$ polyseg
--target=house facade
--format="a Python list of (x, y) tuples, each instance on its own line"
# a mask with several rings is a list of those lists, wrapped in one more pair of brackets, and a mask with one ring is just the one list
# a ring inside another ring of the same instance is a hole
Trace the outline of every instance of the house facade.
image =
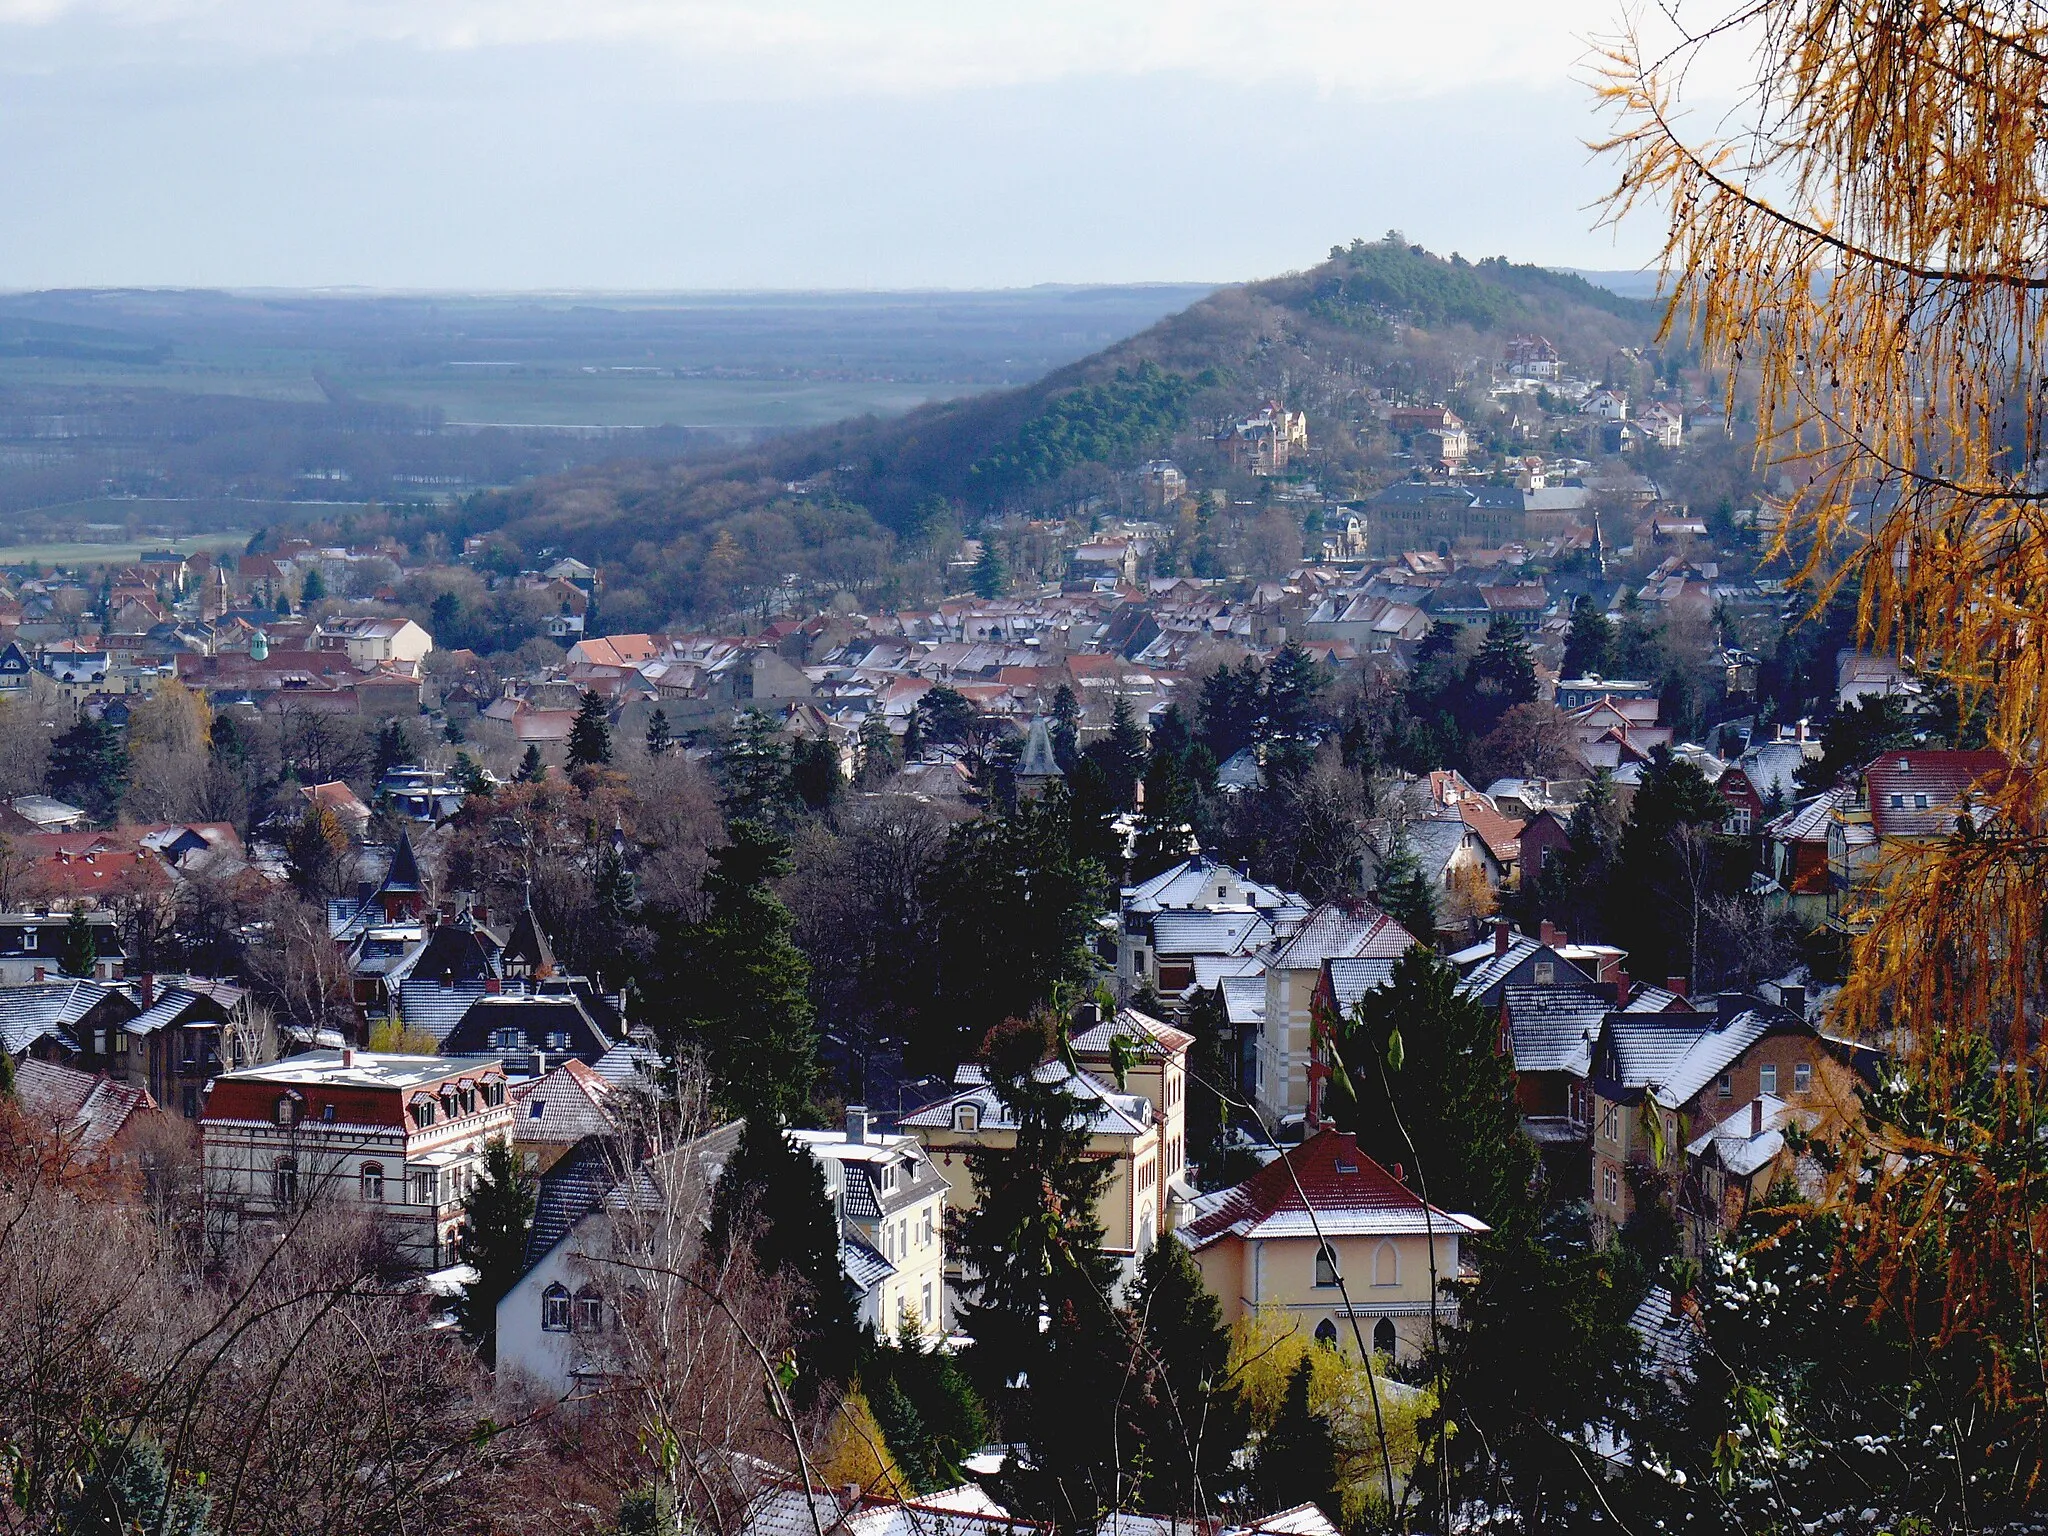
[(1412, 1361), (1431, 1345), (1433, 1331), (1456, 1322), (1455, 1282), (1463, 1275), (1464, 1242), (1489, 1230), (1476, 1218), (1427, 1205), (1392, 1172), (1359, 1151), (1354, 1134), (1325, 1128), (1238, 1186), (1196, 1199), (1173, 1235), (1188, 1248), (1209, 1290), (1220, 1300), (1226, 1324), (1259, 1312), (1277, 1313), (1322, 1344), (1355, 1355), (1361, 1337), (1370, 1351), (1397, 1361)]
[(396, 1056), (344, 1049), (314, 1051), (217, 1078), (200, 1119), (208, 1232), (228, 1236), (250, 1224), (286, 1222), (311, 1199), (355, 1200), (374, 1214), (405, 1261), (423, 1270), (453, 1264), (465, 1195), (481, 1174), (486, 1144), (491, 1138), (510, 1138), (511, 1116), (503, 1067), (496, 1057)]
[(841, 1130), (795, 1130), (788, 1134), (819, 1163), (841, 1224), (841, 1266), (856, 1294), (858, 1321), (886, 1339), (911, 1330), (929, 1339), (944, 1331), (948, 1320), (945, 1274), (947, 1183), (915, 1135), (882, 1133), (872, 1128), (864, 1106), (849, 1106)]

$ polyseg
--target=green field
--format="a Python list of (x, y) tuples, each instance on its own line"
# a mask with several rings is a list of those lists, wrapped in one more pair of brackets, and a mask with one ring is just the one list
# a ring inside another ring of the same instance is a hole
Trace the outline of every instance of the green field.
[[(232, 529), (181, 537), (101, 542), (76, 541), (18, 544), (0, 543), (0, 565), (38, 564), (65, 567), (132, 563), (145, 551), (170, 549), (189, 554), (201, 551), (241, 550), (251, 537), (250, 531)], [(92, 515), (157, 506), (172, 508), (185, 504), (109, 500), (105, 502), (83, 503), (63, 509), (90, 519)]]
[(672, 426), (734, 430), (799, 428), (870, 413), (897, 414), (932, 400), (951, 398), (969, 390), (969, 386), (869, 380), (830, 381), (694, 378), (615, 371), (466, 369), (445, 366), (402, 374), (356, 375), (337, 380), (365, 400), (441, 410), (449, 424), (476, 425), (639, 427)]

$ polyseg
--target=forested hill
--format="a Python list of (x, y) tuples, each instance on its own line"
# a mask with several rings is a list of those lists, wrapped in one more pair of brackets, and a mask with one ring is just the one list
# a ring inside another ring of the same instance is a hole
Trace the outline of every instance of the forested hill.
[(451, 533), (498, 535), (522, 554), (558, 548), (607, 567), (607, 628), (719, 616), (795, 576), (806, 588), (847, 588), (865, 604), (928, 599), (949, 539), (995, 513), (1066, 513), (1113, 487), (1117, 474), (1164, 453), (1199, 467), (1216, 426), (1273, 398), (1308, 414), (1320, 474), (1355, 486), (1373, 472), (1371, 405), (1376, 395), (1448, 401), (1499, 358), (1509, 337), (1542, 334), (1571, 362), (1597, 376), (1614, 354), (1650, 343), (1658, 314), (1653, 306), (1536, 266), (1435, 256), (1394, 236), (1333, 250), (1328, 260), (1303, 272), (1221, 290), (1134, 336), (1024, 387), (928, 406), (900, 418), (853, 420), (712, 457), (657, 464), (612, 464), (473, 499)]

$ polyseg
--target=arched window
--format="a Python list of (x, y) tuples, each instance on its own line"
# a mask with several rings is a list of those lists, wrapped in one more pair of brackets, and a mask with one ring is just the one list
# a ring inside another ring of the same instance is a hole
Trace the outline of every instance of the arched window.
[(1326, 1245), (1322, 1245), (1319, 1249), (1316, 1259), (1315, 1284), (1319, 1287), (1333, 1287), (1339, 1285), (1339, 1276), (1336, 1257), (1332, 1249)]
[(567, 1288), (557, 1283), (547, 1287), (542, 1294), (542, 1326), (545, 1332), (569, 1332), (571, 1327), (571, 1298)]
[(1376, 1324), (1373, 1331), (1373, 1346), (1375, 1353), (1393, 1358), (1396, 1347), (1396, 1334), (1395, 1327), (1390, 1318), (1383, 1317)]
[(286, 1208), (296, 1205), (298, 1196), (298, 1172), (295, 1158), (288, 1154), (277, 1157), (274, 1162), (272, 1175), (274, 1203), (280, 1208)]
[(384, 1197), (384, 1170), (381, 1163), (367, 1162), (360, 1167), (360, 1186), (362, 1198), (366, 1201), (381, 1202)]
[(286, 1093), (279, 1096), (274, 1105), (274, 1118), (277, 1125), (287, 1127), (296, 1123), (300, 1117), (300, 1097), (293, 1093)]
[(1317, 1344), (1333, 1350), (1337, 1348), (1338, 1331), (1333, 1319), (1325, 1318), (1316, 1326), (1314, 1337)]
[(1141, 1219), (1138, 1231), (1138, 1251), (1142, 1254), (1150, 1251), (1154, 1245), (1154, 1228), (1153, 1219), (1149, 1211)]
[(972, 1134), (978, 1132), (979, 1112), (977, 1105), (962, 1104), (955, 1107), (954, 1118), (954, 1129), (958, 1132)]
[(603, 1332), (604, 1312), (602, 1295), (595, 1287), (585, 1287), (576, 1294), (574, 1305), (574, 1331), (592, 1333)]
[(1373, 1283), (1377, 1286), (1391, 1286), (1399, 1284), (1399, 1264), (1398, 1251), (1390, 1240), (1382, 1240), (1374, 1253)]

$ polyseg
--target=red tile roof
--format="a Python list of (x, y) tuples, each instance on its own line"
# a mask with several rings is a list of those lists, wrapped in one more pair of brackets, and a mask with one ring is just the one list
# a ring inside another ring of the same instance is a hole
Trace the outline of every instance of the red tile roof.
[(2002, 785), (2008, 764), (2003, 755), (1997, 751), (1911, 750), (1885, 753), (1872, 763), (1865, 774), (1872, 826), (1881, 837), (1943, 837), (1954, 830), (1958, 815), (1966, 802), (1996, 791)]
[(1325, 1128), (1236, 1187), (1204, 1198), (1177, 1233), (1189, 1247), (1198, 1250), (1225, 1237), (1313, 1237), (1318, 1225), (1325, 1236), (1439, 1231), (1468, 1233), (1488, 1230), (1477, 1218), (1449, 1213), (1425, 1203), (1378, 1163), (1360, 1151), (1354, 1134)]

